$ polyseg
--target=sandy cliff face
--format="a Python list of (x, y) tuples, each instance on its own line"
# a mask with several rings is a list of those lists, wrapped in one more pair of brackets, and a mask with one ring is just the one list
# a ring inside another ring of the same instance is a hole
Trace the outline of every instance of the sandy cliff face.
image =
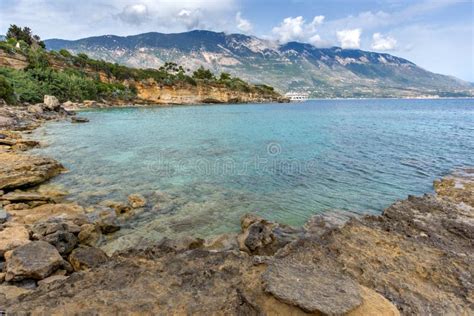
[(141, 83), (136, 83), (137, 92), (138, 98), (147, 102), (159, 104), (185, 104), (208, 103), (235, 103), (258, 102), (265, 102), (278, 101), (280, 95), (276, 94), (265, 94), (240, 91), (230, 90), (223, 86), (222, 87), (206, 85), (169, 86), (157, 84), (153, 80)]
[(13, 68), (19, 70), (25, 69), (28, 65), (28, 61), (26, 57), (20, 54), (16, 53), (9, 53), (1, 49), (0, 50), (0, 67), (6, 67)]

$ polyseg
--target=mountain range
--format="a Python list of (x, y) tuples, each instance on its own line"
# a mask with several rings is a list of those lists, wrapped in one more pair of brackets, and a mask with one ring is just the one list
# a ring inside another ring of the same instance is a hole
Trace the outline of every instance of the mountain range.
[(126, 37), (107, 35), (74, 40), (50, 39), (45, 41), (46, 47), (51, 50), (66, 49), (74, 53), (85, 53), (94, 58), (140, 68), (157, 68), (168, 61), (175, 62), (192, 71), (201, 65), (215, 72), (228, 72), (249, 82), (269, 84), (282, 92), (294, 91), (309, 92), (314, 97), (407, 97), (444, 96), (461, 97), (474, 95), (474, 85), (453, 77), (430, 72), (405, 59), (382, 53), (371, 52), (355, 49), (342, 49), (338, 47), (318, 48), (308, 44), (296, 42), (282, 43), (241, 34), (229, 34), (197, 30), (178, 34), (147, 33)]

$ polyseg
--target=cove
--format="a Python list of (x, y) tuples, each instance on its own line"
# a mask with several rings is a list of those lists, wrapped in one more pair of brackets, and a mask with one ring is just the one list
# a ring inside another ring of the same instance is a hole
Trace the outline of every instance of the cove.
[(458, 168), (474, 165), (474, 101), (470, 99), (444, 100), (316, 100), (293, 104), (262, 104), (124, 108), (83, 111), (78, 114), (89, 119), (88, 124), (73, 124), (66, 122), (49, 123), (33, 132), (33, 137), (48, 145), (33, 152), (59, 160), (70, 171), (53, 179), (50, 183), (67, 188), (71, 200), (86, 204), (94, 204), (108, 199), (124, 201), (130, 193), (141, 193), (149, 200), (146, 209), (134, 217), (116, 236), (126, 243), (142, 238), (154, 240), (185, 235), (206, 236), (238, 230), (240, 217), (245, 213), (255, 213), (268, 219), (292, 225), (301, 225), (314, 214), (331, 210), (341, 210), (362, 214), (369, 213), (378, 214), (397, 199), (404, 199), (408, 194), (418, 195), (432, 190), (432, 181)]

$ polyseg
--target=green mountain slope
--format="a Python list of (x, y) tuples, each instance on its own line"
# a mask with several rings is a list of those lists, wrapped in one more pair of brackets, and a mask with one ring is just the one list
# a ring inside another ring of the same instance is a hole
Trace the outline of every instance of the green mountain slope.
[(432, 96), (474, 96), (473, 84), (452, 77), (433, 73), (423, 69), (407, 60), (390, 55), (358, 50), (349, 50), (336, 47), (330, 48), (317, 48), (308, 44), (292, 42), (283, 45), (254, 37), (238, 34), (228, 34), (205, 31), (193, 31), (184, 33), (173, 34), (151, 33), (122, 37), (109, 35), (87, 38), (75, 41), (53, 39), (45, 41), (47, 48), (52, 50), (67, 49), (76, 53), (83, 52), (93, 57), (134, 67), (145, 68), (157, 68), (169, 61), (176, 62), (190, 69), (195, 69), (201, 65), (216, 72), (227, 72), (251, 82), (268, 84), (283, 92), (296, 90), (310, 92), (313, 97), (409, 97)]

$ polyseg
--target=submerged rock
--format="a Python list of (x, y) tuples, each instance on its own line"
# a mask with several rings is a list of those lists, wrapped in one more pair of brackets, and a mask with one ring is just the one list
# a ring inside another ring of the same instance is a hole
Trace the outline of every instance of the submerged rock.
[(17, 281), (25, 279), (33, 279), (40, 280), (45, 278), (50, 275), (63, 264), (63, 260), (56, 248), (48, 243), (43, 241), (34, 241), (26, 245), (17, 248), (6, 254), (6, 281)]
[[(124, 313), (155, 314), (304, 315), (308, 312), (356, 316), (369, 315), (399, 315), (397, 309), (404, 315), (470, 315), (474, 313), (472, 296), (474, 268), (473, 237), (471, 233), (473, 214), (472, 208), (464, 202), (458, 203), (446, 196), (431, 196), (427, 195), (398, 202), (387, 208), (381, 216), (368, 216), (325, 222), (325, 218), (312, 219), (304, 230), (292, 229), (249, 214), (242, 219), (242, 232), (239, 237), (240, 252), (232, 247), (231, 236), (206, 242), (191, 238), (176, 240), (165, 239), (158, 243), (147, 244), (117, 253), (106, 259), (96, 250), (77, 248), (70, 255), (71, 262), (81, 273), (73, 273), (66, 282), (40, 287), (20, 298), (0, 301), (8, 312), (42, 314), (72, 313), (112, 314), (119, 310)], [(94, 269), (80, 270), (94, 265)], [(93, 262), (87, 265), (76, 262)], [(80, 251), (92, 251), (83, 255)]]
[(131, 207), (123, 203), (115, 201), (107, 200), (100, 202), (101, 207), (102, 206), (105, 206), (114, 209), (117, 215), (120, 215), (125, 214), (131, 211)]
[(78, 117), (74, 116), (72, 117), (71, 118), (71, 122), (74, 123), (85, 123), (89, 122), (89, 119), (84, 117)]
[(132, 194), (128, 196), (128, 201), (131, 207), (135, 209), (136, 208), (140, 208), (145, 206), (147, 202), (145, 198), (142, 195), (138, 194)]

